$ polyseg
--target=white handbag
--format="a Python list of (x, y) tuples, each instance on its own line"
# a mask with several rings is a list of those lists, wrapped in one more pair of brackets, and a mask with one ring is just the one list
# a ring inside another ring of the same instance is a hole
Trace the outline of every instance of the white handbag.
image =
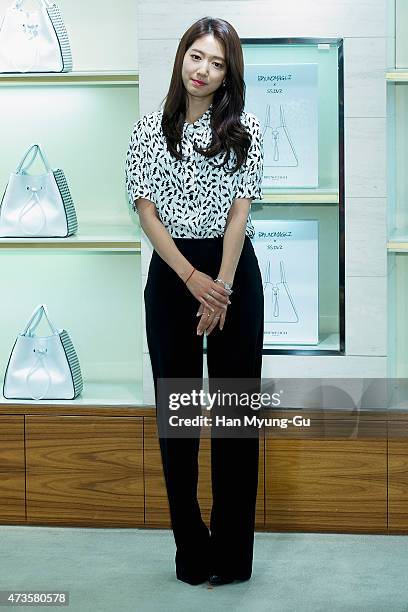
[[(40, 144), (33, 144), (26, 151), (15, 172), (11, 174), (0, 205), (0, 237), (66, 237), (76, 233), (78, 226), (76, 212), (64, 173), (61, 169), (52, 170)], [(45, 175), (31, 175), (26, 173), (34, 161), (38, 153), (47, 171)], [(32, 156), (28, 163), (25, 162), (31, 152)]]
[(0, 27), (0, 73), (68, 72), (72, 70), (72, 56), (67, 32), (58, 7), (55, 3), (48, 0), (38, 0), (39, 10), (28, 12), (23, 9), (25, 0), (15, 0), (6, 11)]
[[(10, 356), (5, 375), (3, 386), (3, 396), (7, 399), (74, 399), (83, 391), (83, 382), (78, 358), (68, 333), (63, 329), (57, 330), (49, 318), (46, 304), (41, 304), (37, 306), (23, 332), (18, 335)], [(36, 336), (34, 332), (40, 321), (44, 313), (53, 333), (49, 336)]]

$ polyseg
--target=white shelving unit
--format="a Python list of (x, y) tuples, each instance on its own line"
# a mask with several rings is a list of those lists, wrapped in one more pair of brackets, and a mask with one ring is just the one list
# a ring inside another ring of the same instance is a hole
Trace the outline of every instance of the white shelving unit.
[(138, 85), (139, 79), (137, 72), (127, 71), (96, 71), (92, 72), (80, 71), (74, 71), (69, 73), (57, 73), (53, 74), (49, 73), (3, 74), (0, 75), (0, 85), (3, 86), (38, 86), (51, 85), (56, 86), (79, 85)]
[(393, 69), (386, 72), (386, 80), (389, 82), (408, 82), (408, 69)]
[(2, 396), (0, 396), (0, 404), (19, 405), (23, 404), (39, 406), (38, 405), (62, 406), (71, 405), (77, 407), (82, 407), (86, 406), (93, 407), (100, 407), (104, 406), (109, 407), (140, 407), (143, 405), (142, 398), (142, 388), (141, 381), (135, 382), (131, 381), (119, 383), (105, 383), (97, 381), (96, 382), (88, 380), (81, 395), (75, 401), (61, 400), (48, 400), (44, 401), (30, 400), (7, 400)]
[(287, 193), (283, 190), (274, 189), (273, 193), (265, 189), (263, 193), (263, 203), (280, 204), (335, 204), (339, 205), (339, 194), (337, 190), (311, 189), (309, 193), (305, 193), (304, 190), (297, 190), (295, 189), (289, 193)]
[(15, 249), (28, 248), (35, 249), (37, 248), (60, 249), (102, 250), (111, 251), (116, 250), (140, 253), (141, 245), (134, 231), (131, 227), (123, 226), (101, 225), (91, 225), (85, 223), (81, 225), (77, 234), (62, 239), (60, 238), (0, 238), (0, 249)]
[[(0, 164), (1, 179), (6, 182), (25, 146), (31, 142), (42, 142), (53, 166), (61, 167), (66, 175), (78, 215), (78, 233), (68, 238), (0, 238), (0, 252), (3, 287), (7, 287), (7, 295), (2, 299), (1, 364), (4, 373), (16, 335), (21, 331), (37, 303), (48, 303), (51, 317), (59, 326), (67, 329), (77, 351), (84, 381), (84, 390), (81, 396), (72, 402), (72, 406), (118, 406), (139, 407), (143, 404), (142, 363), (140, 229), (139, 225), (127, 202), (124, 184), (124, 158), (132, 125), (138, 118), (138, 75), (136, 71), (84, 71), (68, 73), (0, 75), (2, 123), (0, 127), (3, 145), (8, 152)], [(67, 401), (39, 401), (7, 400), (1, 397), (0, 403), (5, 404), (66, 405)], [(26, 108), (15, 139), (15, 127), (20, 118), (23, 104)], [(42, 321), (39, 333), (47, 334), (46, 325)]]

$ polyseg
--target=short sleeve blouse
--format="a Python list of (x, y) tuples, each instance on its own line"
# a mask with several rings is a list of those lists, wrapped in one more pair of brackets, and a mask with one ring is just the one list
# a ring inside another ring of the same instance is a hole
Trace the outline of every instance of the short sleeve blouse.
[[(162, 110), (147, 114), (135, 124), (131, 136), (126, 158), (126, 184), (129, 200), (134, 211), (137, 212), (136, 202), (138, 198), (147, 198), (155, 204), (160, 219), (172, 237), (206, 238), (223, 236), (229, 210), (235, 198), (263, 199), (262, 186), (264, 152), (260, 123), (254, 114), (244, 111), (241, 116), (241, 121), (250, 133), (251, 143), (246, 161), (237, 172), (228, 175), (223, 168), (214, 168), (210, 163), (220, 164), (224, 157), (222, 152), (210, 159), (193, 150), (193, 143), (202, 148), (208, 147), (211, 141), (210, 119), (212, 110), (212, 105), (194, 124), (184, 123), (182, 141), (183, 160), (177, 160), (170, 155), (161, 126)], [(245, 234), (251, 238), (256, 234), (249, 213), (246, 226)], [(226, 166), (230, 170), (234, 167), (236, 158), (233, 151)]]

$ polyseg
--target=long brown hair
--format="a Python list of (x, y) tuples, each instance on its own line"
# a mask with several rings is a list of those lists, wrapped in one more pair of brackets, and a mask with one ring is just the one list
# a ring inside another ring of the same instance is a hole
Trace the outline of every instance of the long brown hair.
[(220, 167), (228, 163), (232, 149), (236, 156), (236, 164), (231, 173), (237, 171), (246, 160), (249, 147), (251, 143), (251, 137), (241, 122), (240, 117), (244, 107), (245, 99), (244, 64), (241, 44), (237, 33), (231, 24), (224, 20), (205, 16), (193, 24), (184, 34), (180, 41), (175, 58), (172, 76), (163, 110), (162, 129), (166, 139), (168, 150), (172, 156), (179, 160), (183, 159), (182, 155), (177, 149), (177, 144), (181, 148), (181, 142), (186, 113), (186, 102), (187, 96), (182, 77), (182, 67), (185, 53), (199, 37), (210, 34), (220, 42), (224, 50), (226, 63), (225, 86), (221, 86), (214, 92), (211, 113), (211, 126), (212, 138), (209, 147), (205, 150), (194, 145), (195, 150), (206, 157), (210, 158), (225, 150), (226, 155)]

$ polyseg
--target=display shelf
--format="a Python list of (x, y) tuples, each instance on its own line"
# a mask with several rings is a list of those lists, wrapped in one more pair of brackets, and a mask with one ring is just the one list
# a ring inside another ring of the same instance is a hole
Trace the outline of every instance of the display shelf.
[[(94, 406), (104, 406), (108, 407), (123, 406), (130, 407), (132, 406), (139, 407), (143, 406), (143, 398), (142, 385), (141, 381), (108, 382), (88, 381), (84, 380), (84, 388), (82, 394), (74, 400), (39, 400), (17, 399), (9, 400), (4, 398), (1, 393), (0, 400), (0, 405), (17, 405), (26, 404), (39, 406), (43, 405), (52, 406), (61, 406), (72, 405), (73, 407)], [(1, 383), (3, 389), (3, 379)]]
[(316, 189), (308, 189), (307, 191), (298, 189), (294, 189), (289, 192), (282, 189), (281, 191), (277, 188), (272, 192), (268, 190), (264, 190), (263, 195), (263, 203), (284, 204), (339, 204), (339, 195), (338, 190)]
[[(40, 142), (53, 167), (61, 168), (65, 173), (78, 218), (78, 231), (71, 237), (0, 237), (3, 282), (9, 288), (2, 298), (1, 355), (2, 370), (0, 375), (4, 376), (14, 341), (36, 304), (46, 303), (52, 320), (68, 329), (80, 361), (84, 387), (83, 393), (76, 400), (10, 400), (0, 397), (1, 411), (17, 410), (27, 404), (33, 412), (64, 407), (84, 413), (108, 410), (124, 411), (143, 408), (143, 353), (141, 335), (141, 231), (136, 217), (131, 211), (125, 193), (124, 161), (132, 126), (138, 119), (138, 91), (137, 50), (133, 40), (127, 48), (125, 43), (129, 26), (129, 11), (113, 11), (110, 19), (95, 21), (99, 46), (87, 41), (83, 11), (67, 2), (69, 30), (74, 33), (70, 41), (75, 70), (67, 73), (13, 73), (0, 75), (1, 101), (0, 126), (3, 148), (0, 164), (2, 192), (29, 143)], [(99, 37), (105, 25), (124, 41), (123, 47)], [(35, 176), (45, 171), (37, 159), (29, 173)], [(37, 334), (50, 334), (45, 320)]]
[(138, 85), (139, 81), (139, 74), (135, 71), (97, 71), (93, 72), (48, 73), (32, 73), (0, 74), (0, 86), (18, 86), (65, 85)]
[[(263, 354), (313, 354), (322, 354), (326, 355), (335, 354), (339, 354), (340, 346), (340, 336), (338, 332), (334, 332), (330, 333), (320, 333), (320, 340), (317, 345), (297, 344), (289, 345), (291, 344), (263, 344)], [(204, 353), (207, 354), (207, 349), (206, 336), (204, 339)]]
[(91, 225), (81, 224), (80, 229), (77, 234), (69, 237), (61, 238), (0, 238), (0, 249), (16, 249), (20, 248), (35, 249), (67, 249), (96, 250), (141, 252), (140, 234), (140, 230), (136, 230), (132, 226), (110, 225)]
[(269, 348), (271, 353), (290, 351), (291, 354), (295, 351), (300, 351), (298, 352), (304, 355), (305, 351), (318, 354), (329, 354), (333, 351), (336, 355), (339, 351), (340, 345), (340, 340), (339, 333), (334, 332), (332, 333), (320, 334), (320, 340), (317, 345), (295, 344), (297, 345), (281, 344), (264, 344), (263, 348), (263, 352), (267, 354)]
[(393, 82), (408, 82), (408, 69), (393, 69), (386, 72), (386, 81)]
[(387, 250), (393, 252), (408, 252), (408, 229), (403, 230), (398, 230), (391, 233), (388, 239), (387, 246)]

